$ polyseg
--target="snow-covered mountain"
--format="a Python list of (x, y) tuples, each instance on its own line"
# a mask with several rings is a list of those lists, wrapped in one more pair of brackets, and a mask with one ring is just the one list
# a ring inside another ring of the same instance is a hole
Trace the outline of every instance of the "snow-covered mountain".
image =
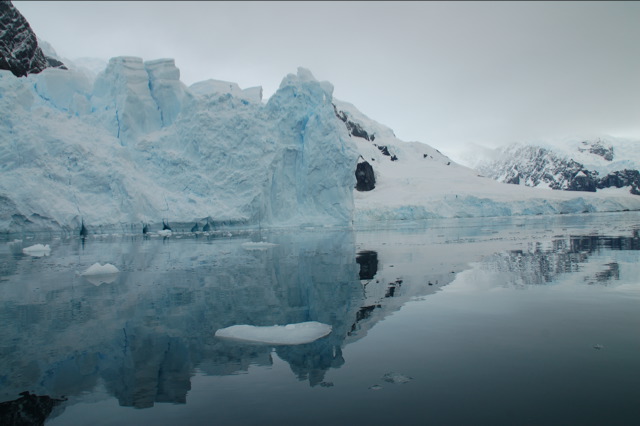
[(234, 82), (208, 80), (187, 86), (180, 81), (180, 72), (171, 58), (147, 61), (134, 57), (115, 57), (96, 78), (69, 62), (69, 69), (51, 68), (19, 78), (9, 71), (0, 71), (0, 232), (52, 229), (79, 233), (83, 221), (89, 232), (142, 231), (145, 224), (152, 230), (167, 222), (182, 230), (235, 225), (242, 226), (359, 225), (381, 220), (402, 220), (447, 217), (493, 216), (631, 210), (640, 209), (640, 199), (623, 190), (597, 194), (550, 192), (498, 183), (454, 162), (429, 145), (398, 140), (392, 130), (368, 118), (353, 105), (333, 98), (333, 85), (319, 81), (306, 68), (285, 76), (277, 92), (265, 103), (260, 87), (242, 89)]
[(38, 73), (49, 67), (59, 67), (64, 68), (64, 64), (55, 58), (45, 55), (42, 50), (38, 45), (37, 37), (24, 17), (12, 4), (10, 1), (0, 1), (0, 70), (8, 70), (17, 76), (26, 76), (27, 74)]
[(581, 191), (594, 191), (610, 188), (626, 188), (631, 194), (640, 195), (640, 150), (638, 141), (634, 141), (610, 137), (605, 138), (583, 139), (571, 139), (556, 141), (552, 144), (514, 144), (495, 150), (489, 159), (479, 160), (474, 165), (479, 172), (502, 182), (537, 187), (544, 187), (558, 190)]

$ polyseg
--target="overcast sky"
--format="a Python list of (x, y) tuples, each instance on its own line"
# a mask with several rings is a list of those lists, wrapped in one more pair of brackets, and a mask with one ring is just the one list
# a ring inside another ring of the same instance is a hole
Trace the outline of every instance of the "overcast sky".
[(173, 57), (186, 85), (211, 78), (236, 82), (243, 88), (261, 85), (267, 98), (277, 89), (283, 77), (302, 66), (311, 70), (317, 79), (330, 81), (335, 86), (334, 97), (355, 104), (367, 116), (392, 128), (401, 140), (426, 142), (455, 158), (466, 143), (494, 146), (510, 142), (577, 135), (609, 134), (640, 139), (640, 2), (395, 2), (220, 2), (152, 1), (100, 2), (12, 1), (30, 23), (37, 35), (51, 44), (61, 57), (72, 59), (83, 57), (139, 56), (146, 60)]

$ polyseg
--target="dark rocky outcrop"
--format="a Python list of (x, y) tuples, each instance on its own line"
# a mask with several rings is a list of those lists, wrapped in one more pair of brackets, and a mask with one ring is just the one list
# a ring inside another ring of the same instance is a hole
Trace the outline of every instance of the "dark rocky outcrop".
[(612, 161), (614, 157), (614, 150), (613, 146), (607, 144), (600, 139), (599, 139), (594, 142), (584, 141), (583, 140), (582, 145), (586, 147), (578, 149), (581, 152), (587, 151), (590, 153), (600, 156), (608, 161)]
[(520, 183), (520, 177), (519, 173), (516, 173), (515, 176), (508, 177), (504, 182), (508, 184), (514, 184), (519, 185)]
[(594, 177), (593, 174), (587, 171), (582, 171), (575, 175), (572, 179), (568, 180), (567, 188), (566, 189), (570, 191), (579, 191), (596, 192), (596, 185), (597, 177)]
[(357, 181), (356, 190), (361, 191), (372, 191), (375, 187), (375, 176), (373, 168), (367, 161), (358, 162), (355, 174)]
[(27, 391), (20, 393), (21, 397), (15, 400), (0, 403), (0, 424), (17, 426), (22, 425), (28, 426), (39, 425), (43, 425), (55, 407), (65, 400), (63, 399), (57, 399), (46, 396), (38, 396)]
[(340, 120), (344, 122), (350, 135), (366, 139), (368, 141), (374, 141), (376, 137), (372, 134), (370, 134), (365, 130), (363, 129), (361, 125), (350, 120), (348, 118), (347, 114), (343, 111), (338, 111), (336, 106), (334, 104), (333, 107), (336, 115)]
[(47, 56), (45, 56), (47, 63), (47, 67), (63, 69), (68, 69), (64, 64), (64, 63), (59, 60), (58, 59)]
[(356, 261), (360, 267), (359, 276), (359, 280), (369, 280), (374, 278), (377, 273), (378, 267), (378, 256), (377, 252), (368, 250), (357, 252)]
[(630, 186), (631, 188), (630, 192), (636, 195), (640, 195), (640, 171), (625, 169), (626, 170), (617, 171), (610, 173), (606, 176), (600, 179), (597, 184), (597, 188), (601, 189), (611, 187), (621, 188), (623, 187)]
[(18, 77), (22, 77), (29, 74), (38, 73), (48, 67), (64, 67), (63, 63), (53, 58), (47, 58), (39, 47), (37, 42), (37, 38), (26, 19), (13, 5), (9, 0), (2, 0), (0, 3), (0, 69), (8, 70)]

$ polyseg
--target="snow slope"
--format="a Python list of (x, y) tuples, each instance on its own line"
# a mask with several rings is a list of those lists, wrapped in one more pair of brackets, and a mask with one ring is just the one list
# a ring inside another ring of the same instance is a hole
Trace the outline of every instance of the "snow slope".
[[(363, 160), (372, 165), (376, 178), (375, 190), (363, 192), (355, 191), (355, 223), (360, 224), (382, 220), (409, 220), (433, 218), (525, 215), (575, 213), (599, 211), (635, 210), (639, 208), (640, 202), (623, 189), (610, 189), (598, 193), (547, 191), (543, 189), (508, 185), (480, 175), (473, 169), (459, 165), (430, 146), (415, 142), (403, 142), (397, 139), (391, 130), (370, 119), (361, 113), (351, 104), (335, 101), (337, 110), (345, 113), (353, 123), (366, 132), (367, 136), (374, 135), (373, 142), (364, 137), (351, 137), (356, 143)], [(385, 146), (390, 155), (385, 155), (380, 148)]]

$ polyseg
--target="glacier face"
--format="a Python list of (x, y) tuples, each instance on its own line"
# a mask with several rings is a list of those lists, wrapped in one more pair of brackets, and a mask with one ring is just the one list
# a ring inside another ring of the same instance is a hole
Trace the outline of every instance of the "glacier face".
[(349, 225), (352, 219), (357, 153), (348, 133), (334, 115), (331, 84), (316, 80), (309, 71), (302, 69), (285, 77), (278, 92), (265, 104), (261, 101), (261, 88), (240, 89), (236, 86), (209, 82), (197, 83), (193, 91), (180, 82), (178, 69), (170, 58), (150, 61), (129, 57), (112, 58), (92, 86), (82, 71), (48, 69), (39, 74), (18, 79), (6, 71), (0, 71), (0, 109), (4, 112), (0, 121), (1, 198), (0, 227), (4, 232), (31, 229), (78, 229), (83, 218), (88, 227), (142, 227), (142, 223), (158, 224), (162, 221), (190, 223), (231, 223), (277, 225), (324, 224)]

